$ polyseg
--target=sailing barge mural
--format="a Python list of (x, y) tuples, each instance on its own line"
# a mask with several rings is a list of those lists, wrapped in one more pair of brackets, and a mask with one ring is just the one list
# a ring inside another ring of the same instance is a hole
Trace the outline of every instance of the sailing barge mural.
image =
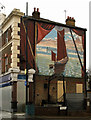
[[(70, 32), (69, 30), (66, 30), (66, 28), (62, 28), (61, 26), (54, 26), (52, 30), (44, 37), (43, 38), (36, 46), (36, 59), (39, 70), (39, 74), (46, 75), (52, 75), (54, 73), (61, 75), (64, 71), (65, 75), (66, 76), (68, 76), (73, 77), (71, 76), (77, 77), (81, 77), (82, 73), (81, 72), (81, 68), (76, 51), (71, 37)], [(75, 41), (77, 45), (80, 56), (83, 62), (83, 51), (82, 42), (82, 38), (77, 35), (78, 34), (73, 33), (74, 35)], [(41, 27), (42, 29), (42, 26)], [(42, 31), (41, 32), (42, 34)]]
[[(49, 21), (46, 22), (45, 19), (41, 19), (41, 23), (40, 21), (35, 22), (31, 20), (29, 21), (27, 21), (28, 37), (28, 49), (29, 53), (28, 58), (30, 61), (28, 61), (28, 67), (36, 69), (36, 73), (37, 73), (40, 75), (50, 75), (55, 74), (55, 73), (60, 75), (63, 74), (66, 76), (75, 77), (81, 77), (82, 75), (82, 69), (79, 61), (77, 52), (74, 45), (69, 28), (63, 27), (60, 25), (48, 23)], [(84, 66), (83, 62), (84, 57), (83, 53), (84, 35), (84, 31), (80, 30), (79, 31), (74, 29), (72, 29), (72, 33), (75, 41), (80, 58), (82, 62), (82, 66)], [(25, 59), (25, 53), (23, 52), (22, 51), (26, 51), (25, 50), (26, 41), (21, 41), (25, 43), (21, 44), (23, 50), (20, 50), (24, 60)], [(26, 25), (22, 19), (22, 28), (25, 32), (25, 25)], [(26, 39), (25, 36), (21, 35), (21, 39)], [(21, 60), (21, 65), (23, 68), (26, 67), (22, 65), (24, 65)]]

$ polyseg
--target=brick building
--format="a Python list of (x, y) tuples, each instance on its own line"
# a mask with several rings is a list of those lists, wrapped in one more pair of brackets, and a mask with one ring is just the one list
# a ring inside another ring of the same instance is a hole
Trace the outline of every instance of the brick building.
[[(36, 12), (35, 8), (32, 14), (32, 16), (24, 17), (24, 13), (20, 12), (20, 10), (18, 9), (14, 9), (7, 18), (4, 19), (1, 25), (1, 29), (0, 33), (1, 37), (0, 54), (1, 55), (0, 62), (1, 67), (0, 72), (1, 72), (0, 79), (0, 88), (2, 91), (2, 108), (3, 110), (12, 111), (12, 110), (25, 111), (26, 94), (25, 79), (24, 79), (26, 64), (26, 56), (25, 51), (26, 51), (25, 47), (26, 41), (25, 43), (26, 37), (26, 30), (27, 30), (28, 40), (28, 67), (29, 72), (28, 70), (29, 85), (28, 89), (29, 93), (29, 97), (28, 99), (29, 103), (33, 103), (38, 106), (40, 106), (48, 102), (48, 81), (51, 77), (49, 93), (50, 95), (50, 102), (53, 103), (62, 102), (63, 100), (63, 96), (64, 92), (63, 87), (63, 80), (62, 76), (55, 76), (51, 78), (53, 76), (39, 75), (38, 76), (37, 71), (34, 56), (35, 58), (35, 46), (36, 42), (37, 34), (36, 32), (37, 28), (36, 26), (37, 22), (43, 22), (52, 25), (57, 25), (55, 24), (61, 25), (65, 27), (69, 27), (69, 22), (65, 25), (51, 21), (50, 21), (46, 19), (40, 18), (40, 13), (38, 8)], [(67, 77), (63, 79), (65, 80), (65, 86), (66, 94), (76, 94), (76, 93), (83, 94), (85, 87), (84, 78), (79, 78)], [(34, 81), (32, 81), (32, 77), (31, 77), (35, 72), (36, 70), (36, 73), (34, 77)], [(77, 28), (75, 29), (80, 29), (84, 31), (86, 31), (86, 30), (81, 28)], [(3, 15), (3, 19), (6, 16), (4, 15)], [(27, 29), (26, 28), (27, 25)]]
[[(20, 60), (19, 55), (20, 57), (20, 37), (19, 32), (20, 34), (20, 29), (19, 25), (21, 21), (21, 17), (24, 16), (24, 13), (20, 12), (20, 10), (18, 9), (14, 9), (9, 15), (6, 19), (4, 14), (1, 14), (2, 21), (0, 21), (1, 25), (0, 38), (1, 42), (0, 47), (0, 68), (1, 66), (0, 73), (0, 88), (2, 92), (2, 96), (1, 98), (2, 104), (1, 108), (3, 109), (1, 110), (11, 111), (15, 110), (15, 112), (17, 108), (17, 104), (21, 104), (23, 100), (23, 103), (25, 102), (25, 98), (21, 99), (19, 98), (20, 94), (18, 94), (20, 91), (20, 84), (22, 80), (19, 81), (19, 83), (17, 82), (18, 76), (18, 74), (22, 74), (26, 73), (24, 71), (20, 71), (20, 65), (19, 67)], [(23, 87), (25, 87), (24, 82), (25, 82), (23, 79)], [(32, 79), (31, 77), (30, 79)], [(23, 91), (23, 88), (22, 89)]]

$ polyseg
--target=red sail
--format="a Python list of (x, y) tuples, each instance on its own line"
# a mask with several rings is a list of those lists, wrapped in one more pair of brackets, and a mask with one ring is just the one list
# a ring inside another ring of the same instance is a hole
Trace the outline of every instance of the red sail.
[[(84, 31), (82, 30), (77, 30), (73, 29), (73, 33), (74, 31), (77, 35), (82, 36), (82, 43), (83, 49), (84, 51), (84, 46), (85, 48), (84, 43)], [(82, 71), (82, 77), (86, 76), (85, 75), (84, 70), (80, 70)], [(85, 70), (86, 66), (85, 63), (84, 61), (83, 67)], [(83, 55), (84, 58), (83, 58), (85, 62), (85, 52)]]
[(51, 49), (51, 59), (52, 61), (56, 61), (56, 53), (54, 53)]
[(67, 56), (66, 47), (64, 39), (64, 30), (60, 31), (57, 31), (57, 60), (60, 60), (66, 57)]
[(42, 23), (38, 24), (38, 38), (37, 43), (38, 43), (51, 31), (54, 27), (54, 25), (44, 24), (46, 23)]
[(84, 31), (82, 30), (78, 30), (72, 29), (74, 33), (75, 32), (77, 35), (82, 36), (82, 40), (83, 50), (84, 48)]

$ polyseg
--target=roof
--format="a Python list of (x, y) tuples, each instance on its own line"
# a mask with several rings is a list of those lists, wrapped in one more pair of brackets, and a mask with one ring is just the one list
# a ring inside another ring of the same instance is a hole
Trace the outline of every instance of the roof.
[(85, 28), (83, 28), (75, 26), (71, 26), (57, 22), (52, 21), (48, 19), (40, 18), (37, 19), (32, 17), (33, 16), (23, 16), (23, 19), (26, 20), (31, 20), (39, 22), (43, 22), (46, 23), (60, 26), (73, 29), (84, 30), (82, 31), (87, 31), (87, 29)]
[(4, 26), (11, 18), (11, 17), (15, 15), (16, 16), (21, 16), (19, 17), (24, 16), (24, 13), (22, 12), (19, 11), (21, 10), (14, 8), (12, 12), (7, 16), (9, 17), (5, 17), (7, 18), (3, 21), (2, 26)]

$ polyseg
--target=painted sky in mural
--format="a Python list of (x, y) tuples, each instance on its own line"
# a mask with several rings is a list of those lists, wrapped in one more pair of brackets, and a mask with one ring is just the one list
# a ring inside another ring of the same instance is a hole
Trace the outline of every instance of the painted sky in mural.
[[(57, 32), (56, 25), (51, 31), (51, 32), (46, 35), (42, 40), (41, 42), (37, 44), (36, 49), (36, 60), (39, 71), (39, 74), (44, 75), (51, 75), (55, 73), (57, 71), (55, 67), (55, 61), (52, 61), (52, 56), (51, 54), (53, 50), (53, 52), (56, 56), (57, 59)], [(65, 34), (64, 36), (65, 42), (68, 58), (68, 60), (66, 64), (65, 65), (65, 69), (61, 72), (60, 73), (60, 74), (64, 74), (65, 76), (74, 77), (81, 77), (82, 73), (81, 75), (81, 68), (74, 45), (70, 34), (69, 29), (65, 29)], [(75, 40), (79, 53), (80, 57), (83, 63), (83, 52), (82, 41), (81, 37), (77, 35), (73, 32), (73, 33)], [(61, 66), (61, 70), (59, 67), (58, 71), (61, 71), (62, 67)]]

